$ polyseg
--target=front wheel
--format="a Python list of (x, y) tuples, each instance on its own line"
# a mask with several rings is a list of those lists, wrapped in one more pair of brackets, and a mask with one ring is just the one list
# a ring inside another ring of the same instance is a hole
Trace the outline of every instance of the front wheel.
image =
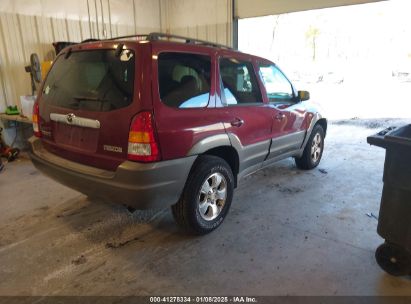
[(227, 162), (218, 157), (205, 155), (198, 158), (188, 178), (180, 200), (176, 204), (172, 206), (172, 213), (177, 223), (185, 229), (198, 234), (206, 234), (217, 228), (223, 221), (227, 214), (230, 207), (233, 195), (234, 183), (233, 173)]
[(317, 124), (313, 129), (310, 136), (305, 148), (303, 154), (300, 158), (295, 158), (295, 161), (298, 168), (305, 170), (309, 170), (317, 167), (321, 160), (324, 148), (324, 144), (325, 134), (324, 130), (322, 126)]

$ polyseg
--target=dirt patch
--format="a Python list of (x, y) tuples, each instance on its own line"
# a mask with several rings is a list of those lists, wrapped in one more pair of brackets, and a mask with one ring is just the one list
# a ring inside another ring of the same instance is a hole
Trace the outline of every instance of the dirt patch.
[(323, 174), (328, 174), (328, 171), (325, 169), (321, 168), (317, 170), (319, 171), (319, 172)]
[(135, 238), (130, 239), (120, 242), (110, 242), (106, 243), (105, 247), (107, 248), (114, 249), (120, 248), (132, 242), (137, 241), (144, 242), (144, 240), (142, 240), (138, 237), (133, 237)]
[(72, 264), (76, 265), (80, 265), (86, 263), (87, 261), (86, 257), (83, 255), (81, 255), (81, 256), (73, 260), (72, 259)]
[(304, 189), (300, 187), (288, 186), (283, 186), (280, 184), (274, 184), (273, 188), (275, 188), (280, 192), (285, 194), (289, 194), (290, 195), (300, 193), (304, 191)]
[(57, 218), (68, 217), (80, 214), (84, 211), (83, 210), (87, 208), (89, 206), (85, 205), (87, 206), (83, 206), (77, 209), (71, 209), (63, 210), (63, 212), (59, 214), (56, 215)]

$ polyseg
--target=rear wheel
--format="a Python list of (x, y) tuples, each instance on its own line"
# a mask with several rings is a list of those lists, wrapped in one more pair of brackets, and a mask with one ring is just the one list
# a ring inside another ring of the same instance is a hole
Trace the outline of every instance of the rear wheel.
[(411, 274), (411, 254), (400, 246), (386, 242), (378, 247), (375, 254), (376, 260), (378, 264), (383, 270), (391, 275), (396, 276), (403, 276)]
[(299, 158), (295, 158), (295, 161), (298, 168), (305, 170), (309, 170), (317, 167), (321, 160), (324, 148), (324, 142), (325, 134), (324, 130), (322, 126), (317, 124), (312, 131), (309, 139), (304, 150), (303, 155)]
[(230, 207), (233, 195), (234, 181), (233, 175), (230, 166), (222, 159), (218, 157), (205, 155), (198, 158), (188, 178), (180, 200), (176, 204), (172, 206), (172, 213), (177, 223), (185, 229), (198, 234), (206, 234), (217, 228), (223, 221), (227, 214)]

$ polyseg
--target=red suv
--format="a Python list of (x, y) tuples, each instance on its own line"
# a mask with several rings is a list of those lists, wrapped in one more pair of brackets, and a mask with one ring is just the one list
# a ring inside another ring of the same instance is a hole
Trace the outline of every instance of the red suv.
[(151, 34), (84, 43), (65, 48), (57, 57), (43, 84), (34, 108), (33, 123), (35, 136), (31, 137), (31, 159), (37, 168), (57, 181), (89, 196), (139, 209), (171, 206), (175, 220), (184, 227), (198, 234), (208, 233), (219, 226), (228, 213), (233, 196), (233, 191), (243, 177), (284, 158), (294, 157), (299, 168), (312, 169), (318, 165), (323, 152), (327, 121), (309, 100), (309, 92), (297, 91), (279, 68), (268, 60), (236, 51), (224, 46), (184, 37), (153, 33)]

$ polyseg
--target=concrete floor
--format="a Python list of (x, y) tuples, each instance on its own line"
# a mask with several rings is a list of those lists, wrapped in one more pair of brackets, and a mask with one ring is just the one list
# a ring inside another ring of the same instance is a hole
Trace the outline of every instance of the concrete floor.
[(381, 123), (354, 123), (341, 122), (330, 126), (323, 160), (318, 169), (307, 172), (297, 170), (292, 160), (286, 160), (246, 178), (235, 193), (232, 209), (222, 226), (215, 232), (203, 237), (187, 236), (176, 228), (169, 210), (151, 211), (131, 216), (121, 207), (88, 201), (83, 195), (58, 184), (40, 174), (26, 158), (6, 165), (6, 170), (0, 174), (0, 295), (255, 295), (411, 295), (411, 280), (407, 278), (395, 278), (385, 274), (374, 261), (374, 250), (383, 241), (376, 233), (377, 220), (365, 214), (371, 212), (378, 215), (383, 173), (384, 150), (366, 145), (365, 138), (383, 127)]

